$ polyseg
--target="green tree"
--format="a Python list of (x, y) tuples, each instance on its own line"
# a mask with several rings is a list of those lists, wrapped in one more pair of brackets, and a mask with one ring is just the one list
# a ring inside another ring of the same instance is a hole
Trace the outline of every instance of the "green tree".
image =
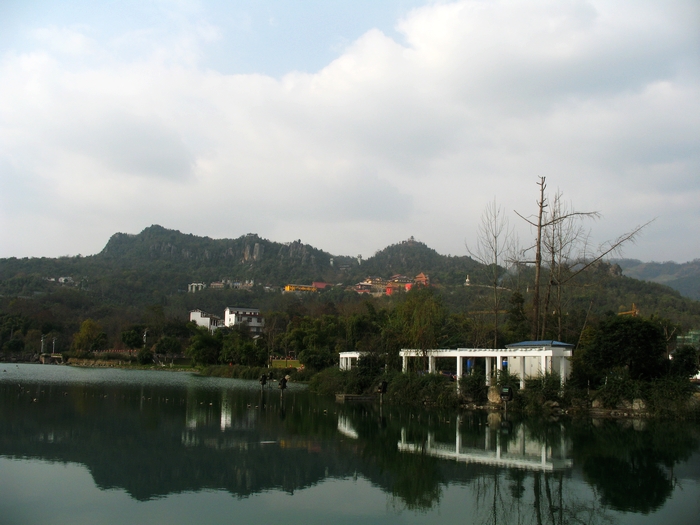
[(662, 376), (667, 370), (667, 362), (664, 358), (666, 349), (664, 335), (657, 323), (640, 317), (622, 316), (608, 316), (599, 323), (590, 342), (581, 352), (580, 360), (574, 360), (574, 366), (583, 366), (589, 379), (596, 385), (600, 384), (606, 373), (616, 368), (626, 369), (633, 380), (650, 380)]
[(140, 348), (144, 345), (143, 340), (143, 334), (145, 327), (138, 325), (124, 331), (122, 331), (121, 336), (122, 341), (126, 347), (133, 350), (134, 349)]
[(154, 348), (156, 354), (166, 355), (166, 358), (170, 358), (172, 364), (174, 357), (182, 352), (182, 345), (179, 339), (175, 337), (171, 336), (164, 336), (159, 339)]
[(92, 319), (86, 319), (81, 325), (79, 332), (75, 333), (73, 337), (73, 348), (77, 355), (83, 355), (94, 351), (106, 349), (108, 343), (106, 334), (103, 330), (101, 325)]
[(672, 356), (670, 371), (671, 375), (680, 377), (689, 378), (697, 374), (699, 369), (698, 352), (693, 346), (684, 345), (676, 349)]
[(447, 315), (447, 311), (440, 297), (433, 289), (426, 288), (412, 290), (406, 294), (405, 300), (396, 307), (394, 311), (393, 325), (394, 333), (405, 347), (421, 350), (424, 354), (424, 367), (427, 368), (427, 350), (438, 347), (440, 343), (447, 340), (447, 334), (445, 334)]
[(530, 323), (525, 313), (525, 300), (523, 296), (520, 292), (516, 291), (511, 294), (509, 301), (508, 316), (506, 320), (505, 327), (508, 333), (508, 339), (512, 342), (517, 342), (522, 341), (528, 338), (530, 331)]
[(23, 351), (25, 347), (25, 343), (21, 338), (14, 337), (8, 341), (3, 344), (3, 350), (8, 352), (15, 353), (19, 353)]
[(210, 333), (205, 328), (201, 328), (191, 339), (191, 344), (186, 350), (186, 355), (191, 358), (195, 365), (203, 365), (214, 364), (218, 362), (220, 353), (223, 345), (223, 335), (216, 337)]

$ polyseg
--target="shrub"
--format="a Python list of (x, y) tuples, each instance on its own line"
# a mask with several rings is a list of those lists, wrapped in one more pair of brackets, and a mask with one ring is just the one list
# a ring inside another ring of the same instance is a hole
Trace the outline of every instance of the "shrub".
[(547, 401), (561, 401), (561, 383), (559, 374), (547, 373), (537, 378), (525, 379), (525, 389), (519, 392), (519, 397), (527, 411), (534, 412), (541, 411)]
[(386, 401), (401, 404), (428, 405), (446, 407), (453, 407), (458, 405), (458, 398), (455, 386), (448, 378), (439, 374), (413, 374), (397, 373), (389, 382)]
[(337, 393), (348, 393), (347, 389), (349, 378), (351, 371), (344, 371), (335, 367), (331, 367), (319, 372), (312, 377), (309, 386), (310, 391), (319, 395), (331, 396)]
[(686, 377), (668, 376), (654, 381), (649, 384), (646, 391), (645, 400), (647, 401), (649, 410), (659, 415), (669, 416), (667, 415), (681, 416), (686, 415), (689, 409), (688, 403), (694, 391), (694, 386)]
[(628, 370), (624, 368), (618, 368), (608, 372), (605, 377), (604, 383), (598, 390), (595, 395), (595, 399), (599, 399), (605, 408), (615, 408), (621, 401), (631, 401), (636, 398), (643, 397), (643, 384), (630, 378)]
[(484, 374), (478, 373), (473, 373), (462, 377), (459, 381), (461, 394), (467, 402), (478, 403), (483, 403), (487, 401), (488, 393), (488, 387), (486, 384), (486, 379)]
[(137, 353), (136, 359), (138, 364), (145, 365), (153, 363), (153, 353), (149, 349), (143, 348)]

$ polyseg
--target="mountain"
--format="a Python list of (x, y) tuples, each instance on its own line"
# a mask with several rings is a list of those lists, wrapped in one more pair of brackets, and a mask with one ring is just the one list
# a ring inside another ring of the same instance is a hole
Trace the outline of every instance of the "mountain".
[(650, 262), (646, 263), (635, 259), (620, 259), (614, 261), (622, 268), (624, 275), (637, 279), (663, 284), (679, 291), (682, 295), (700, 301), (700, 259), (684, 263), (668, 262)]
[(314, 281), (353, 284), (369, 275), (377, 275), (386, 278), (398, 273), (413, 277), (421, 272), (430, 272), (435, 281), (450, 285), (463, 284), (466, 275), (478, 265), (469, 257), (446, 257), (414, 239), (390, 246), (362, 262), (353, 257), (334, 255), (298, 241), (279, 243), (264, 239), (255, 234), (248, 234), (235, 239), (214, 239), (187, 234), (153, 225), (136, 234), (116, 233), (111, 237), (102, 251), (95, 255), (83, 257), (0, 259), (0, 294), (29, 294), (47, 289), (49, 280), (70, 276), (79, 288), (100, 289), (103, 296), (136, 298), (145, 291), (150, 295), (155, 289), (160, 294), (171, 294), (186, 290), (189, 282), (202, 282), (208, 284), (214, 281), (253, 281), (258, 284), (280, 286), (291, 283), (308, 284)]
[[(68, 345), (81, 321), (89, 317), (99, 321), (112, 341), (118, 341), (124, 326), (146, 322), (148, 317), (185, 319), (188, 311), (197, 308), (220, 315), (226, 306), (246, 306), (287, 313), (290, 317), (328, 313), (365, 307), (361, 304), (369, 298), (345, 289), (369, 276), (388, 278), (397, 273), (414, 279), (421, 272), (427, 274), (451, 312), (477, 314), (492, 309), (493, 298), (485, 268), (469, 257), (441, 255), (425, 244), (412, 238), (386, 247), (367, 259), (334, 255), (299, 241), (279, 243), (250, 234), (234, 239), (215, 239), (188, 234), (154, 225), (135, 235), (115, 233), (100, 253), (85, 257), (0, 259), (0, 344), (14, 332), (15, 315), (32, 322), (25, 339), (39, 341), (42, 334), (59, 333), (59, 345)], [(563, 290), (562, 308), (573, 331), (588, 321), (589, 317), (631, 310), (633, 302), (645, 317), (655, 316), (667, 318), (686, 329), (700, 327), (700, 302), (681, 296), (679, 292), (662, 284), (640, 280), (620, 274), (620, 267), (626, 268), (626, 273), (644, 266), (638, 261), (622, 261), (620, 265), (601, 262), (574, 279)], [(508, 309), (508, 289), (521, 291), (527, 305), (532, 298), (533, 268), (521, 268), (502, 283), (505, 302), (501, 308)], [(342, 284), (323, 293), (306, 296), (272, 293), (267, 290), (290, 284), (309, 284), (314, 281)], [(695, 279), (691, 266), (667, 263), (666, 273), (642, 273), (642, 278), (672, 275), (671, 283)], [(211, 286), (198, 293), (187, 293), (188, 283), (201, 282), (207, 284), (225, 280), (233, 282), (254, 281), (254, 287), (216, 289)], [(377, 308), (388, 308), (401, 298), (397, 297), (376, 299)], [(479, 329), (481, 321), (475, 318), (472, 329)], [(546, 278), (543, 284), (543, 299), (548, 286)], [(472, 285), (464, 286), (468, 274)]]
[(412, 278), (421, 272), (428, 273), (433, 283), (450, 286), (462, 285), (465, 281), (467, 275), (476, 271), (481, 265), (469, 257), (463, 256), (443, 256), (433, 249), (411, 237), (410, 239), (391, 245), (375, 254), (353, 270), (352, 274), (356, 281), (371, 275), (375, 275), (386, 278), (396, 274), (404, 275)]

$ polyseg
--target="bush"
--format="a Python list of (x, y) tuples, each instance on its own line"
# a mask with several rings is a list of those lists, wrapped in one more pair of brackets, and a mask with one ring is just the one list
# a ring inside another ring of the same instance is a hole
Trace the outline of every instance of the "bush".
[(153, 363), (153, 354), (150, 350), (146, 348), (142, 348), (137, 354), (136, 360), (139, 365), (145, 365)]
[(306, 348), (299, 353), (299, 361), (307, 368), (318, 371), (323, 370), (334, 365), (335, 361), (336, 361), (335, 356), (328, 348)]
[(310, 391), (319, 395), (330, 396), (340, 393), (352, 393), (347, 391), (350, 378), (351, 371), (345, 371), (335, 367), (331, 367), (317, 373), (311, 378), (309, 386)]
[(611, 371), (605, 376), (604, 383), (595, 394), (594, 398), (600, 400), (604, 407), (609, 408), (615, 408), (621, 401), (632, 401), (633, 399), (643, 397), (643, 383), (631, 379), (628, 370), (623, 368), (619, 368)]
[(686, 415), (689, 409), (689, 401), (694, 391), (694, 385), (685, 377), (677, 377), (669, 376), (651, 382), (648, 386), (645, 397), (649, 410), (659, 415), (668, 416), (668, 415), (681, 416)]
[(488, 393), (488, 387), (486, 384), (486, 379), (484, 374), (480, 373), (473, 373), (462, 377), (459, 381), (461, 394), (467, 402), (476, 403), (484, 403), (487, 401)]
[(458, 407), (458, 398), (455, 386), (448, 378), (439, 374), (425, 374), (421, 375), (408, 373), (396, 373), (389, 381), (386, 401), (400, 404), (427, 405), (445, 407)]
[(541, 411), (547, 401), (557, 402), (561, 401), (561, 382), (559, 374), (547, 373), (542, 376), (525, 380), (525, 389), (519, 392), (520, 401), (524, 404), (524, 408), (528, 411), (533, 412)]
[(698, 351), (692, 346), (685, 345), (676, 349), (672, 356), (670, 371), (670, 374), (678, 377), (689, 378), (697, 374), (699, 369), (698, 356)]
[(520, 376), (517, 374), (511, 374), (507, 369), (499, 371), (496, 381), (497, 386), (502, 387), (506, 386), (511, 388), (515, 391), (518, 391), (520, 388)]

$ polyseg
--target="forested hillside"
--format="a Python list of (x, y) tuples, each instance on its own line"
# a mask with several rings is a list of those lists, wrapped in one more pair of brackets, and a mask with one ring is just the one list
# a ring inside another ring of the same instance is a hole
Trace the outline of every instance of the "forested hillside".
[(634, 259), (621, 259), (614, 261), (621, 266), (625, 275), (637, 279), (664, 284), (679, 291), (682, 295), (700, 301), (700, 259), (684, 263), (668, 262), (651, 262), (647, 263)]
[[(486, 268), (468, 257), (444, 256), (413, 238), (390, 246), (363, 261), (345, 256), (336, 256), (298, 241), (281, 244), (251, 234), (235, 239), (209, 239), (152, 226), (137, 235), (115, 234), (99, 254), (83, 257), (0, 259), (0, 349), (6, 353), (21, 349), (37, 352), (42, 336), (62, 351), (70, 349), (83, 321), (93, 319), (105, 334), (101, 344), (110, 348), (124, 347), (123, 332), (149, 328), (152, 338), (175, 334), (185, 349), (188, 336), (183, 327), (189, 311), (197, 308), (220, 316), (227, 306), (260, 308), (268, 319), (266, 342), (268, 352), (299, 350), (310, 344), (323, 346), (327, 351), (376, 345), (410, 344), (409, 325), (424, 317), (418, 295), (438, 309), (428, 310), (443, 325), (431, 343), (443, 345), (486, 345), (530, 338), (534, 279), (531, 267), (523, 266), (503, 274), (495, 290)], [(584, 327), (609, 314), (630, 311), (635, 304), (642, 316), (664, 322), (672, 335), (700, 326), (700, 304), (663, 285), (623, 276), (619, 265), (601, 262), (559, 285), (546, 278), (541, 289), (543, 335), (548, 338), (577, 343)], [(398, 273), (412, 278), (421, 272), (430, 276), (432, 294), (428, 299), (416, 292), (399, 292), (388, 298), (355, 294), (351, 286), (370, 275), (386, 278)], [(306, 284), (321, 280), (334, 284), (322, 292), (303, 295), (281, 293), (280, 287), (288, 283)], [(214, 289), (210, 287), (195, 293), (187, 293), (187, 283), (198, 281), (209, 283), (220, 280), (256, 282), (251, 287)], [(465, 286), (465, 276), (470, 275), (470, 286)]]

